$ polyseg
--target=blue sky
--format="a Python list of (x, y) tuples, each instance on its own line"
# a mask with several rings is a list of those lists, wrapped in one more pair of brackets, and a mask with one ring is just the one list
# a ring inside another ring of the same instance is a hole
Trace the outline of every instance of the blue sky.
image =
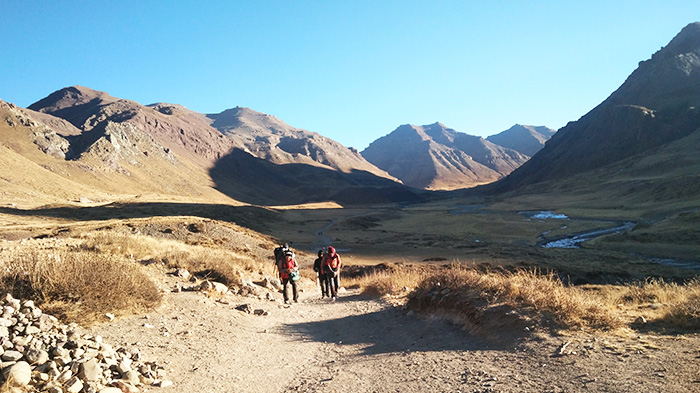
[(483, 136), (493, 135), (515, 124), (545, 125), (557, 129), (582, 116), (610, 95), (638, 65), (671, 40), (688, 23), (700, 21), (700, 8), (696, 1), (598, 1), (576, 2), (554, 1), (300, 1), (69, 1), (0, 0), (0, 99), (25, 107), (64, 86), (81, 85), (144, 104), (159, 102), (178, 103), (201, 113), (216, 113), (239, 105), (276, 116), (292, 126), (314, 131), (361, 150), (372, 141), (407, 123), (422, 125), (439, 121), (461, 132)]

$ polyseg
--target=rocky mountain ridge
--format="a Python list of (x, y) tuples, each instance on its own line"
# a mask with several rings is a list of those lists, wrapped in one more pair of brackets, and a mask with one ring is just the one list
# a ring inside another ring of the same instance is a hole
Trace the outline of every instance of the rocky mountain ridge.
[(466, 188), (495, 181), (509, 173), (527, 161), (529, 157), (517, 151), (493, 143), (480, 137), (469, 135), (447, 127), (439, 122), (430, 125), (418, 126), (408, 124), (400, 126), (391, 133), (373, 142), (361, 153), (367, 160), (413, 187), (433, 189), (449, 189)]
[(600, 104), (577, 121), (571, 122), (557, 132), (540, 152), (534, 155), (532, 159), (490, 189), (496, 191), (507, 191), (547, 180), (561, 179), (609, 165), (640, 154), (653, 154), (653, 150), (689, 135), (700, 128), (700, 23), (692, 23), (685, 27), (668, 45), (657, 52), (648, 60), (640, 62), (638, 67), (616, 91)]

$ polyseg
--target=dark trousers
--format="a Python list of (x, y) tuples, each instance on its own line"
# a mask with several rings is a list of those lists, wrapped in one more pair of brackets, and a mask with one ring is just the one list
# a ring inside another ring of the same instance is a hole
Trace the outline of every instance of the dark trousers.
[(322, 297), (327, 297), (331, 296), (329, 294), (328, 281), (326, 276), (322, 274), (318, 274), (319, 284), (320, 284)]
[(326, 294), (331, 296), (332, 297), (337, 297), (337, 293), (339, 284), (339, 280), (338, 276), (333, 275), (333, 273), (329, 273), (326, 275), (326, 279), (325, 283), (326, 287)]
[(296, 302), (298, 299), (297, 285), (295, 281), (290, 278), (284, 278), (283, 280), (282, 278), (283, 288), (283, 292), (284, 300), (286, 303), (289, 299), (287, 291), (287, 287), (290, 283), (292, 287), (293, 296), (293, 300)]

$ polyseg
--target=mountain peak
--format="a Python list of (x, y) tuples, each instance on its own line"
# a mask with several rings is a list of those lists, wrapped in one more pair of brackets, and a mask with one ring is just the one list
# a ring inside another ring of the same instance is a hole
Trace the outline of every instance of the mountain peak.
[(659, 53), (664, 52), (668, 56), (674, 56), (691, 52), (700, 49), (700, 22), (696, 22), (688, 25), (681, 30), (671, 41), (667, 46), (659, 51)]

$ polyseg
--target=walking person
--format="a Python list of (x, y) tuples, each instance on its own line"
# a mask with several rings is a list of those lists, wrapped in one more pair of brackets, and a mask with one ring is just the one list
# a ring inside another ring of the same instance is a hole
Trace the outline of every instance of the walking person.
[(283, 286), (283, 295), (285, 304), (289, 304), (289, 298), (287, 289), (289, 284), (292, 286), (293, 298), (294, 303), (298, 302), (297, 280), (301, 277), (300, 276), (297, 262), (292, 251), (290, 250), (285, 252), (283, 257), (278, 265), (280, 276)]
[(333, 246), (329, 246), (322, 262), (322, 269), (323, 273), (326, 277), (330, 295), (333, 302), (337, 299), (337, 295), (339, 284), (339, 280), (341, 265), (341, 259)]
[(317, 281), (320, 286), (321, 290), (321, 298), (329, 297), (329, 292), (327, 279), (326, 275), (323, 274), (322, 269), (322, 265), (324, 254), (324, 250), (322, 249), (318, 251), (318, 258), (314, 262), (313, 270), (317, 273), (318, 277), (318, 281)]

